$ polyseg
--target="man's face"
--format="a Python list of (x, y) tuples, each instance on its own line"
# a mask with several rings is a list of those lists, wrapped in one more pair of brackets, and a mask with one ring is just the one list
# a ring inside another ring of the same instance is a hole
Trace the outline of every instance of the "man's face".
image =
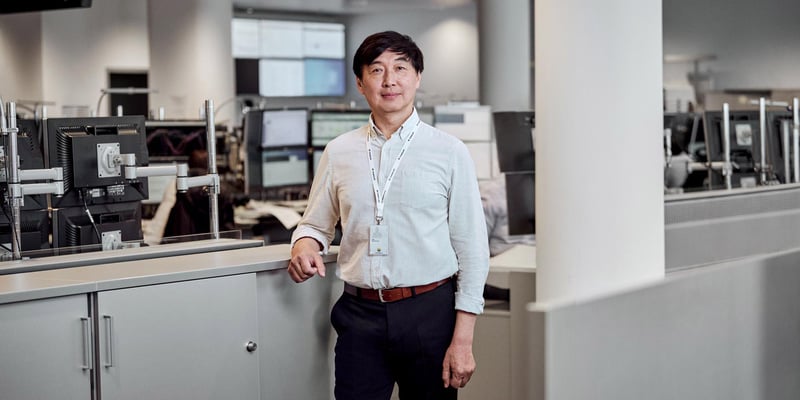
[(414, 68), (412, 63), (406, 56), (389, 51), (385, 51), (370, 64), (362, 68), (362, 77), (356, 79), (359, 92), (365, 97), (373, 113), (384, 115), (401, 112), (411, 112), (416, 91), (420, 85), (421, 75)]

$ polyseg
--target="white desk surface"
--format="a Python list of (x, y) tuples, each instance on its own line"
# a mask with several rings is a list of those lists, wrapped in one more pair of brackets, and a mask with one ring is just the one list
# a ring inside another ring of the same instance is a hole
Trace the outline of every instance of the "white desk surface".
[(494, 257), (490, 258), (490, 270), (500, 271), (501, 270), (518, 270), (528, 272), (536, 271), (536, 247), (529, 245), (515, 245), (514, 247)]
[(491, 258), (489, 263), (490, 267), (486, 283), (493, 286), (504, 288), (509, 288), (510, 272), (524, 272), (535, 273), (536, 269), (536, 247), (529, 245), (515, 245), (514, 247), (496, 256)]

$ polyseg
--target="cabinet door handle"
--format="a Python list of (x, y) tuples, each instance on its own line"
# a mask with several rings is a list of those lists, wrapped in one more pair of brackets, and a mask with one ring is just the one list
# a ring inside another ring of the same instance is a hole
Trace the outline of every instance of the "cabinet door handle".
[(104, 315), (102, 316), (105, 326), (105, 331), (106, 353), (106, 362), (104, 367), (108, 368), (113, 366), (113, 342), (112, 344), (113, 336), (113, 329), (112, 316), (108, 315)]
[(93, 369), (92, 362), (92, 345), (90, 325), (90, 319), (87, 317), (80, 317), (82, 329), (83, 346), (83, 350), (84, 364), (80, 366), (82, 370), (89, 370)]

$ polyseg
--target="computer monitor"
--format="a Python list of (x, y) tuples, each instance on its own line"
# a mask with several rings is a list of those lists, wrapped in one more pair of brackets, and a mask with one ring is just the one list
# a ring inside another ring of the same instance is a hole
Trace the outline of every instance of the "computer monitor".
[[(758, 111), (730, 111), (730, 132), (729, 136), (730, 150), (730, 160), (735, 164), (731, 178), (732, 187), (749, 187), (757, 185), (758, 179), (757, 167), (760, 162), (760, 124)], [(724, 161), (723, 136), (723, 120), (721, 111), (707, 111), (704, 116), (706, 128), (706, 138), (707, 160), (712, 161)], [(712, 176), (711, 188), (716, 189), (724, 187), (724, 178), (720, 171), (713, 171)]]
[(500, 172), (531, 172), (535, 170), (535, 154), (533, 140), (533, 130), (535, 126), (535, 118), (533, 110), (522, 112), (497, 112), (493, 113), (495, 135), (500, 168)]
[(65, 194), (61, 197), (51, 197), (53, 207), (64, 207), (136, 201), (140, 201), (148, 197), (148, 178), (124, 179), (121, 169), (109, 168), (107, 160), (115, 154), (136, 154), (136, 166), (147, 166), (149, 161), (145, 137), (145, 121), (143, 116), (125, 116), (120, 117), (70, 118), (54, 118), (46, 120), (46, 167), (61, 167), (63, 171)]
[(767, 127), (767, 159), (771, 167), (772, 178), (781, 183), (791, 182), (794, 159), (792, 148), (793, 116), (792, 112), (786, 111), (771, 111), (766, 113)]
[[(25, 170), (40, 169), (44, 168), (44, 158), (41, 143), (41, 121), (29, 119), (17, 119), (18, 132), (17, 139), (17, 147), (20, 170)], [(46, 195), (42, 194), (36, 195), (25, 195), (23, 199), (22, 210), (39, 210), (47, 208), (47, 200)], [(8, 136), (3, 137), (3, 147), (7, 149)], [(4, 182), (3, 188), (7, 187)], [(34, 183), (32, 182), (21, 182), (24, 183)]]
[(531, 172), (525, 172), (523, 173), (509, 173), (505, 174), (507, 208), (508, 216), (508, 223), (509, 235), (535, 234), (535, 173)]
[(269, 190), (293, 186), (306, 186), (309, 182), (309, 153), (306, 147), (300, 148), (266, 149), (259, 151), (257, 160), (248, 160), (247, 185), (250, 196), (255, 198), (264, 197)]
[[(18, 239), (21, 251), (30, 251), (50, 248), (50, 221), (48, 212), (45, 208), (41, 210), (22, 210), (20, 213), (20, 235)], [(11, 243), (12, 225), (10, 221), (10, 214), (0, 214), (0, 242), (6, 250), (11, 250)]]
[(276, 187), (308, 184), (309, 180), (308, 171), (308, 152), (306, 148), (300, 149), (268, 150), (262, 151), (262, 188), (272, 188)]
[[(207, 137), (205, 121), (197, 120), (188, 120), (184, 121), (146, 121), (146, 145), (150, 162), (186, 162), (194, 150), (207, 150)], [(218, 152), (223, 148), (218, 140)]]
[(312, 110), (310, 116), (311, 146), (318, 147), (323, 147), (334, 138), (342, 134), (359, 128), (368, 124), (371, 112), (368, 110)]
[(143, 237), (141, 222), (141, 206), (138, 201), (92, 205), (87, 208), (93, 217), (90, 219), (84, 207), (70, 207), (53, 209), (53, 248), (82, 246), (126, 242), (142, 241)]
[(291, 146), (308, 146), (308, 109), (302, 108), (300, 109), (249, 110), (246, 114), (244, 125), (244, 130), (247, 137), (248, 146), (255, 149), (276, 148)]

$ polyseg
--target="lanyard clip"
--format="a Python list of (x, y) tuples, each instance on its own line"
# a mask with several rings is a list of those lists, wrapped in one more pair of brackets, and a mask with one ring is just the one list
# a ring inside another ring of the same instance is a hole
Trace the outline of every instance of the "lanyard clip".
[(381, 216), (376, 216), (376, 221), (377, 225), (380, 225), (383, 219), (383, 217)]

